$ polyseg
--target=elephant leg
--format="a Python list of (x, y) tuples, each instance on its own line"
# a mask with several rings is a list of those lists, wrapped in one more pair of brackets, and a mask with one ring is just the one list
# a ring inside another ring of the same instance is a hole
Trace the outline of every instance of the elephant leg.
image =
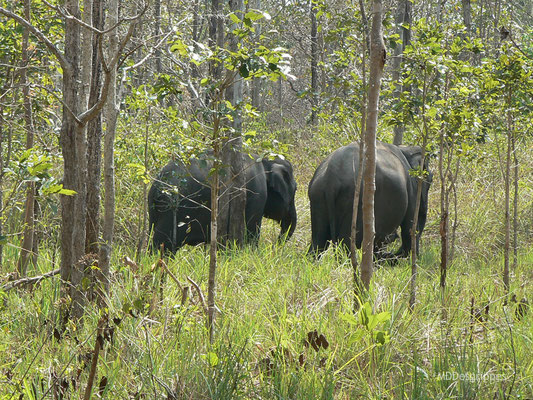
[(153, 245), (151, 248), (151, 252), (156, 252), (160, 251), (162, 245), (166, 253), (167, 252), (175, 252), (175, 247), (172, 238), (174, 230), (174, 218), (172, 212), (166, 212), (160, 214), (157, 220), (152, 227), (152, 234), (153, 236), (152, 241)]
[(312, 243), (308, 251), (308, 255), (312, 254), (316, 257), (328, 247), (328, 241), (330, 238), (329, 225), (328, 221), (324, 220), (324, 216), (316, 215), (316, 213), (311, 212), (312, 226)]
[(262, 221), (262, 217), (254, 215), (250, 219), (246, 221), (246, 239), (245, 237), (246, 242), (253, 245), (257, 245), (259, 241)]

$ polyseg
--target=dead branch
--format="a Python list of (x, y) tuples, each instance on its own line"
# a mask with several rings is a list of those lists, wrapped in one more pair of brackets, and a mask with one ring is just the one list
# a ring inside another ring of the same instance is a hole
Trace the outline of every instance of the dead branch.
[(60, 273), (60, 268), (55, 270), (51, 271), (39, 276), (22, 278), (8, 283), (1, 287), (2, 290), (6, 292), (16, 287), (31, 284), (38, 284), (42, 280), (56, 275)]
[(199, 297), (204, 311), (207, 316), (208, 313), (208, 309), (205, 300), (205, 298), (200, 288), (196, 282), (189, 277), (187, 277), (187, 280), (190, 282), (197, 292)]

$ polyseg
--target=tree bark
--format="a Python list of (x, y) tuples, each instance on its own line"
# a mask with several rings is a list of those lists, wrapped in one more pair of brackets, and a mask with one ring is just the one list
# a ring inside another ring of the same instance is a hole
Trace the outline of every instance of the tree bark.
[(310, 37), (311, 41), (311, 112), (310, 121), (312, 125), (316, 124), (317, 120), (318, 94), (319, 89), (318, 88), (318, 47), (317, 24), (317, 14), (316, 7), (313, 1), (314, 0), (310, 0), (310, 9), (311, 31)]
[(511, 140), (511, 147), (513, 158), (513, 169), (514, 175), (513, 184), (514, 188), (513, 203), (513, 245), (512, 243), (513, 251), (513, 260), (512, 269), (516, 270), (518, 263), (518, 216), (519, 194), (519, 168), (516, 145), (516, 138), (513, 130)]
[[(90, 168), (88, 168), (87, 187), (87, 210), (86, 233), (86, 253), (93, 253), (98, 254), (99, 248), (100, 220), (100, 202), (101, 196), (100, 192), (101, 168), (101, 155), (102, 147), (101, 143), (102, 135), (102, 114), (100, 112), (93, 120), (89, 121), (87, 130), (88, 144), (87, 158)], [(100, 56), (98, 48), (100, 38), (94, 38), (92, 45), (92, 73), (90, 91), (88, 104), (89, 108), (94, 106), (97, 102), (100, 96), (102, 80), (102, 69)], [(93, 6), (92, 25), (96, 28), (102, 30), (103, 26), (103, 0), (94, 0)]]
[(373, 0), (373, 13), (370, 43), (370, 68), (367, 117), (365, 136), (365, 151), (363, 181), (363, 243), (362, 245), (363, 253), (361, 265), (361, 282), (368, 291), (373, 271), (373, 256), (375, 231), (374, 204), (376, 160), (376, 136), (378, 117), (380, 85), (386, 58), (386, 54), (382, 32), (382, 5), (381, 0)]
[[(110, 85), (108, 91), (106, 104), (104, 110), (106, 124), (106, 128), (104, 142), (104, 187), (105, 187), (103, 228), (102, 234), (103, 238), (99, 253), (99, 271), (98, 278), (100, 286), (100, 290), (104, 293), (108, 293), (109, 289), (109, 278), (110, 260), (112, 249), (115, 216), (114, 145), (116, 126), (118, 115), (116, 80), (116, 66), (112, 65), (108, 72), (110, 80)], [(110, 0), (108, 4), (108, 26), (114, 26), (118, 23), (119, 17), (119, 0)], [(109, 35), (108, 54), (108, 59), (111, 59), (118, 51), (119, 47), (117, 30), (113, 30)]]
[[(354, 310), (358, 309), (359, 305), (359, 299), (362, 293), (361, 283), (358, 274), (358, 264), (356, 243), (357, 229), (357, 223), (359, 204), (361, 192), (361, 185), (363, 178), (363, 169), (364, 149), (365, 141), (364, 136), (366, 120), (367, 95), (366, 88), (366, 53), (367, 33), (363, 26), (362, 34), (364, 38), (363, 40), (362, 63), (362, 90), (361, 108), (359, 158), (359, 162), (356, 170), (355, 161), (353, 166), (355, 183), (354, 190), (354, 198), (352, 208), (351, 235), (350, 240), (350, 258), (352, 266), (354, 282)], [(360, 2), (361, 11), (361, 15), (364, 16), (364, 3)], [(355, 170), (359, 171), (355, 177)]]
[[(61, 279), (70, 284), (63, 286), (65, 294), (72, 299), (70, 316), (76, 318), (83, 314), (84, 297), (80, 287), (84, 273), (77, 262), (83, 256), (85, 248), (86, 189), (86, 169), (83, 161), (86, 157), (86, 151), (84, 147), (86, 133), (75, 117), (79, 114), (81, 86), (80, 50), (81, 38), (80, 25), (72, 19), (65, 19), (65, 48), (64, 55), (68, 68), (63, 70), (63, 97), (64, 103), (60, 139), (60, 143), (64, 161), (64, 170), (63, 187), (77, 192), (71, 196), (61, 195), (62, 210), (61, 214), (62, 220), (61, 243), (62, 256), (61, 263)], [(67, 13), (79, 19), (80, 15), (78, 0), (65, 0), (65, 9)]]
[(471, 5), (470, 0), (462, 0), (462, 8), (463, 18), (464, 24), (467, 30), (467, 34), (470, 34), (471, 30), (472, 21), (471, 12)]
[[(253, 107), (260, 111), (261, 111), (261, 100), (260, 96), (262, 84), (262, 80), (258, 78), (253, 78), (251, 84), (252, 88), (251, 89), (251, 102)], [(261, 35), (262, 26), (259, 22), (256, 27), (256, 31), (254, 36), (257, 44)], [(254, 9), (261, 10), (261, 0), (255, 0), (254, 5)]]
[[(400, 100), (401, 93), (404, 91), (404, 86), (400, 83), (401, 71), (403, 60), (403, 53), (406, 47), (410, 44), (411, 38), (411, 32), (410, 25), (412, 21), (411, 17), (412, 11), (412, 2), (409, 0), (400, 0), (398, 6), (396, 20), (401, 41), (401, 43), (397, 43), (394, 52), (392, 63), (392, 78), (396, 86), (393, 95), (397, 104)], [(404, 125), (394, 127), (394, 136), (393, 143), (400, 146), (403, 142)], [(407, 86), (405, 89), (408, 90)]]
[(513, 129), (513, 124), (512, 113), (510, 109), (512, 96), (512, 89), (509, 87), (507, 97), (507, 146), (505, 166), (505, 193), (504, 216), (504, 259), (503, 282), (505, 291), (508, 295), (510, 287), (509, 267), (510, 261), (510, 234), (511, 228), (510, 205), (510, 192), (511, 170), (511, 158), (512, 138), (514, 134)]
[[(418, 219), (420, 207), (423, 181), (424, 177), (418, 174), (417, 179), (417, 185), (415, 209), (410, 233), (411, 239), (411, 267), (410, 290), (409, 309), (413, 311), (416, 301), (416, 283), (418, 271), (417, 258), (418, 247), (417, 234)], [(425, 156), (428, 138), (428, 134), (429, 130), (426, 117), (425, 110), (428, 88), (428, 78), (426, 74), (424, 77), (422, 106), (423, 132), (423, 140), (420, 166), (421, 170), (416, 172), (422, 173), (425, 163)]]
[[(224, 243), (240, 245), (244, 244), (245, 226), (244, 214), (246, 198), (245, 187), (244, 159), (242, 153), (242, 120), (240, 108), (243, 98), (243, 81), (238, 77), (231, 82), (226, 90), (225, 97), (234, 107), (233, 120), (227, 135), (228, 139), (224, 141), (221, 155), (224, 173), (221, 177), (219, 203), (218, 226), (218, 243)], [(230, 11), (235, 13), (241, 20), (244, 8), (244, 0), (230, 0)], [(234, 52), (238, 51), (238, 36), (229, 34), (229, 50)], [(239, 28), (235, 24), (230, 31)]]
[[(34, 212), (35, 198), (35, 182), (28, 182), (25, 206), (24, 233), (20, 257), (18, 261), (18, 272), (21, 277), (25, 276), (27, 271), (27, 267), (32, 255), (35, 230)], [(28, 51), (29, 45), (29, 28), (23, 27), (21, 83), (23, 87), (23, 99), (24, 115), (26, 134), (26, 149), (28, 150), (32, 148), (34, 144), (34, 131), (32, 109), (29, 81), (28, 77), (29, 59)], [(31, 17), (31, 4), (30, 0), (24, 0), (24, 12), (26, 20), (30, 21)]]

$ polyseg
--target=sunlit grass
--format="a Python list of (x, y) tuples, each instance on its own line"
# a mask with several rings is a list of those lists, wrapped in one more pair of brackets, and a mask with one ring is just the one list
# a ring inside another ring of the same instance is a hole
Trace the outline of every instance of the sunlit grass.
[[(375, 271), (370, 296), (375, 311), (389, 311), (392, 318), (381, 327), (389, 332), (391, 340), (383, 346), (373, 347), (368, 337), (351, 343), (355, 328), (341, 316), (352, 313), (352, 273), (349, 261), (332, 247), (319, 261), (308, 259), (298, 239), (279, 247), (268, 231), (259, 246), (221, 254), (218, 273), (217, 296), (218, 315), (215, 343), (210, 347), (202, 307), (194, 290), (184, 304), (177, 284), (158, 269), (152, 270), (156, 256), (143, 255), (138, 272), (125, 265), (119, 259), (129, 251), (116, 248), (109, 305), (110, 317), (120, 319), (111, 343), (107, 342), (98, 364), (97, 384), (104, 375), (108, 381), (102, 393), (105, 398), (125, 398), (129, 397), (164, 398), (169, 390), (180, 398), (331, 398), (347, 399), (362, 395), (371, 398), (415, 397), (420, 398), (490, 398), (510, 392), (525, 399), (532, 394), (532, 313), (519, 321), (515, 319), (514, 305), (503, 306), (505, 299), (500, 278), (501, 260), (455, 259), (448, 273), (448, 286), (443, 294), (439, 289), (438, 248), (429, 244), (421, 254), (417, 303), (413, 313), (408, 311), (410, 266), (405, 260), (394, 266), (382, 266)], [(28, 398), (41, 398), (47, 390), (57, 390), (62, 381), (74, 398), (83, 397), (99, 313), (90, 306), (82, 324), (68, 324), (60, 339), (54, 338), (54, 331), (59, 325), (59, 281), (56, 277), (43, 282), (36, 288), (4, 293), (0, 324), (1, 398), (25, 393)], [(181, 249), (167, 266), (183, 285), (189, 286), (187, 276), (198, 283), (203, 293), (207, 292), (208, 249), (200, 247)], [(512, 289), (519, 299), (531, 291), (531, 252), (522, 255), (518, 269), (513, 272)], [(330, 347), (317, 351), (303, 345), (308, 333), (315, 330), (326, 337)], [(482, 321), (471, 321), (471, 299), (476, 310), (489, 305), (489, 311)]]

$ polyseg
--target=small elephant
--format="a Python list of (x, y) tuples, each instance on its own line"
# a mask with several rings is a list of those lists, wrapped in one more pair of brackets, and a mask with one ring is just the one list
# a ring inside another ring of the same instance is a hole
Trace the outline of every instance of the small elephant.
[[(379, 255), (380, 249), (388, 242), (394, 239), (396, 229), (400, 226), (402, 245), (395, 255), (401, 257), (407, 256), (411, 249), (411, 231), (415, 210), (418, 179), (410, 174), (410, 170), (420, 168), (422, 149), (417, 146), (400, 146), (379, 142), (376, 149), (375, 206), (375, 254)], [(325, 250), (329, 242), (342, 243), (349, 249), (355, 182), (358, 173), (359, 159), (359, 145), (354, 143), (338, 149), (328, 156), (318, 167), (309, 185), (308, 194), (310, 200), (312, 233), (312, 243), (309, 251), (316, 254)], [(425, 226), (428, 206), (428, 194), (432, 173), (427, 173), (422, 185), (422, 193), (417, 224), (417, 249), (420, 236)], [(362, 220), (362, 188), (361, 188), (357, 222), (356, 246), (360, 249), (363, 235)], [(423, 168), (427, 170), (427, 162)]]
[[(208, 176), (213, 164), (211, 160), (193, 158), (188, 165), (180, 161), (171, 161), (162, 170), (148, 192), (149, 226), (153, 235), (153, 249), (159, 249), (162, 244), (167, 251), (174, 252), (185, 244), (194, 245), (201, 243), (207, 243), (210, 239), (211, 191), (208, 181)], [(262, 217), (270, 218), (281, 224), (280, 240), (291, 236), (295, 230), (297, 219), (294, 199), (297, 186), (293, 174), (292, 166), (288, 161), (278, 158), (271, 160), (265, 158), (257, 160), (257, 158), (244, 153), (244, 169), (246, 185), (246, 204), (245, 208), (246, 240), (254, 243), (259, 239)]]

